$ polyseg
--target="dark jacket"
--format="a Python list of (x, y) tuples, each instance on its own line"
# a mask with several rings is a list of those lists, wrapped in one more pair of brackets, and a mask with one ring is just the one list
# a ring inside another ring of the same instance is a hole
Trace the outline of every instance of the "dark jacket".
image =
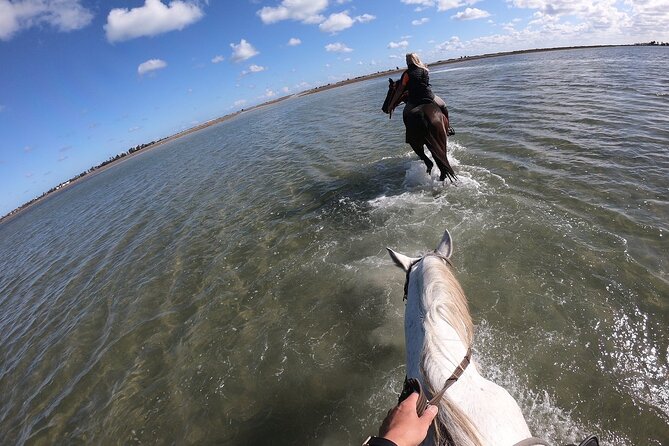
[(431, 90), (429, 82), (429, 74), (427, 70), (412, 64), (405, 72), (409, 78), (407, 86), (408, 94), (408, 102), (409, 102), (415, 105), (432, 102), (434, 98), (434, 94)]

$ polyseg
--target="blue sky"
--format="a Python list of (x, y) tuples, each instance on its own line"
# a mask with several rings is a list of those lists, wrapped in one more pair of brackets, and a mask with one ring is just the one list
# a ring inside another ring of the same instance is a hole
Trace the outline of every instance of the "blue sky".
[(0, 0), (0, 205), (0, 216), (73, 176), (133, 146), (170, 135), (200, 123), (267, 100), (324, 84), (402, 65), (405, 52), (418, 52), (426, 62), (460, 56), (519, 49), (568, 45), (633, 43), (654, 40), (669, 41), (669, 0), (509, 0), (505, 1), (447, 0), (203, 0), (104, 0)]

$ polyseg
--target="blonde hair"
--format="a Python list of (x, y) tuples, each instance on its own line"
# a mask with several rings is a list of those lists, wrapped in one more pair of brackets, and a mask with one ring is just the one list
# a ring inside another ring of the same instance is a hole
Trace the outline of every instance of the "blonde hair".
[(419, 57), (416, 53), (407, 53), (406, 56), (406, 61), (408, 68), (412, 65), (414, 65), (429, 71), (427, 66), (421, 62), (420, 58)]

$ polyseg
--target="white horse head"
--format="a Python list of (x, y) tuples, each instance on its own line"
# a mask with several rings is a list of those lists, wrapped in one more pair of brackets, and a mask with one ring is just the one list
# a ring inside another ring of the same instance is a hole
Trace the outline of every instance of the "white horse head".
[[(405, 314), (406, 369), (407, 377), (417, 379), (430, 399), (445, 387), (447, 380), (460, 376), (447, 390), (439, 404), (439, 414), (434, 426), (423, 445), (444, 445), (485, 446), (492, 445), (511, 446), (532, 436), (518, 405), (505, 389), (483, 378), (479, 373), (473, 359), (469, 365), (463, 359), (468, 355), (473, 341), (473, 325), (465, 295), (453, 272), (450, 260), (453, 250), (452, 238), (447, 230), (436, 250), (422, 257), (412, 258), (388, 249), (392, 260), (407, 273), (405, 288), (406, 307)], [(464, 371), (457, 372), (458, 367)]]

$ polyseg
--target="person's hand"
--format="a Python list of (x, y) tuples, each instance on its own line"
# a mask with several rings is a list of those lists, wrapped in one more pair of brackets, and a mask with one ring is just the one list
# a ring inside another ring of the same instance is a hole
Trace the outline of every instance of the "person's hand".
[(417, 417), (416, 406), (419, 394), (414, 392), (395, 408), (391, 409), (379, 428), (379, 436), (392, 441), (399, 446), (418, 446), (425, 438), (432, 421), (438, 413), (438, 407), (429, 405), (426, 409), (421, 417)]

